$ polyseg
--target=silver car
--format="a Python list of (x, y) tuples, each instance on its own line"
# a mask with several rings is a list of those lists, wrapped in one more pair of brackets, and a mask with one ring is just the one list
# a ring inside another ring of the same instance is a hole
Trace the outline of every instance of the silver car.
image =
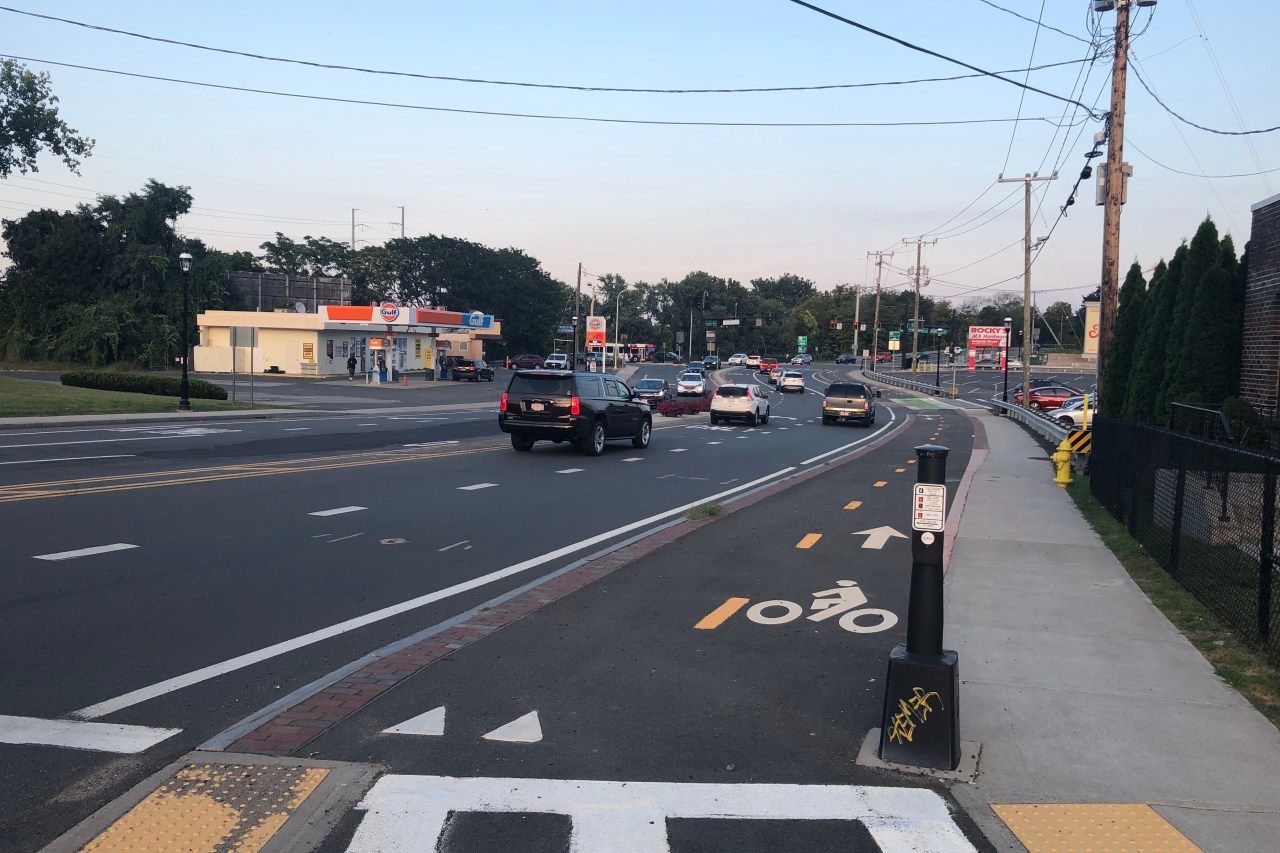
[(681, 396), (705, 396), (706, 382), (703, 373), (690, 371), (682, 374), (679, 378), (677, 385), (677, 394)]
[[(1050, 415), (1059, 425), (1069, 429), (1081, 428), (1084, 426), (1085, 412), (1084, 406), (1085, 396), (1068, 398), (1058, 409), (1052, 411)], [(1097, 401), (1096, 396), (1089, 396), (1088, 420), (1091, 425), (1097, 413)]]

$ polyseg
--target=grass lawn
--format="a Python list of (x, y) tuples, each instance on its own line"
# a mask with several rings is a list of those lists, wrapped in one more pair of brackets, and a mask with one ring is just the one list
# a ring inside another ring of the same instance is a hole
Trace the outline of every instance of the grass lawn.
[[(161, 396), (70, 387), (48, 382), (19, 379), (0, 376), (0, 417), (19, 417), (69, 415), (178, 412), (178, 398)], [(247, 403), (233, 404), (229, 401), (193, 399), (191, 403), (193, 411), (200, 412), (247, 409)]]
[(1087, 478), (1079, 477), (1068, 487), (1068, 491), (1085, 517), (1137, 584), (1170, 621), (1212, 664), (1219, 676), (1238, 691), (1272, 722), (1280, 728), (1280, 672), (1262, 653), (1246, 644), (1224, 625), (1190, 592), (1175, 580), (1130, 536), (1126, 527), (1117, 521), (1090, 494)]

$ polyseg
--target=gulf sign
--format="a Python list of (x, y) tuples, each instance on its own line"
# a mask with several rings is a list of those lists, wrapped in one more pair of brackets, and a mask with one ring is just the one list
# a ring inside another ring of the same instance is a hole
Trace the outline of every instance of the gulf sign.
[(604, 346), (606, 337), (606, 322), (604, 316), (588, 316), (586, 319), (586, 334), (585, 343), (588, 348)]
[(400, 308), (392, 302), (383, 302), (378, 309), (379, 318), (383, 321), (389, 323), (394, 323), (399, 319), (400, 313)]

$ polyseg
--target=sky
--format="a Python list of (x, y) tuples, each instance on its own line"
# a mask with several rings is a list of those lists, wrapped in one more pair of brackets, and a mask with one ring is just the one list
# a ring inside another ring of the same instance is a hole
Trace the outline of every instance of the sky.
[[(997, 183), (999, 176), (1059, 175), (1034, 184), (1032, 239), (1049, 236), (1032, 269), (1033, 300), (1042, 310), (1058, 300), (1075, 305), (1099, 284), (1103, 221), (1092, 180), (1082, 182), (1066, 217), (1059, 214), (1103, 125), (1073, 100), (1103, 116), (1109, 107), (1114, 12), (1094, 13), (1092, 0), (924, 0), (876, 3), (822, 0), (815, 5), (901, 41), (1044, 91), (1035, 93), (987, 75), (914, 83), (976, 72), (784, 0), (577, 0), (353, 3), (225, 0), (213, 3), (0, 0), (0, 53), (50, 75), (62, 119), (97, 143), (76, 176), (47, 154), (34, 173), (0, 181), (0, 218), (139, 191), (148, 179), (191, 188), (195, 204), (177, 228), (217, 249), (255, 251), (276, 233), (379, 245), (403, 233), (444, 235), (527, 252), (555, 278), (573, 286), (578, 271), (653, 283), (699, 270), (744, 282), (791, 272), (828, 289), (842, 284), (875, 286), (872, 252), (884, 251), (883, 286), (908, 288), (919, 247), (926, 296), (959, 304), (1022, 293), (1023, 182)], [(1193, 128), (1169, 112), (1219, 132), (1280, 125), (1275, 96), (1280, 5), (1268, 0), (1161, 0), (1134, 11), (1124, 153), (1133, 170), (1121, 224), (1121, 275), (1135, 259), (1148, 270), (1190, 236), (1207, 215), (1243, 249), (1252, 205), (1280, 191), (1280, 132), (1230, 135)], [(397, 75), (279, 62), (166, 43), (156, 38), (307, 63), (350, 66)], [(762, 89), (770, 92), (625, 92), (599, 89)], [(146, 39), (25, 15), (24, 11), (151, 37)], [(1166, 105), (1159, 105), (1135, 77), (1135, 69)], [(1106, 56), (1088, 44), (1097, 31)]]

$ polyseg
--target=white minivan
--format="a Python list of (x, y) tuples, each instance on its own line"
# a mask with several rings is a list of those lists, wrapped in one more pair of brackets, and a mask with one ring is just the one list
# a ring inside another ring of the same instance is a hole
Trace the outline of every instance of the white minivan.
[(569, 359), (569, 355), (565, 353), (554, 353), (547, 356), (544, 361), (543, 368), (547, 369), (568, 370), (572, 369)]

